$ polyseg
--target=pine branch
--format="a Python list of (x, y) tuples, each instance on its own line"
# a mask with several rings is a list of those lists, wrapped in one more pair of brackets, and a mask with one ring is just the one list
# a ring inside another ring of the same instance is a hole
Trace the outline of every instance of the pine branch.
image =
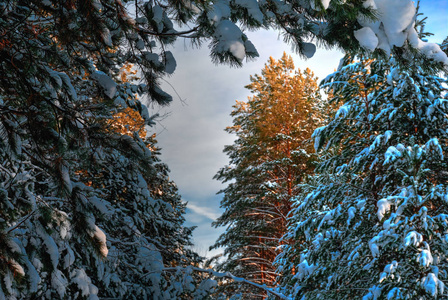
[[(190, 267), (182, 268), (181, 269), (185, 270), (188, 268), (190, 268), (194, 271), (202, 273), (207, 273), (215, 277), (220, 278), (225, 278), (230, 279), (236, 282), (244, 283), (254, 287), (258, 288), (267, 292), (279, 298), (280, 299), (288, 300), (292, 300), (292, 298), (286, 296), (281, 293), (276, 291), (273, 289), (269, 288), (265, 285), (261, 285), (240, 277), (235, 276), (229, 272), (223, 273), (214, 271), (211, 269), (204, 269), (196, 267), (194, 267), (188, 266)], [(176, 267), (171, 267), (173, 268), (164, 268), (163, 271), (170, 272), (176, 272), (181, 268)], [(144, 275), (149, 274), (148, 272)]]

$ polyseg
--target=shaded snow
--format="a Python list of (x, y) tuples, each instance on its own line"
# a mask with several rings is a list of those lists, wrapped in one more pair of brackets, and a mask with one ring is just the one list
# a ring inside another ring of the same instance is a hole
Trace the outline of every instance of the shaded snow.
[(166, 51), (165, 54), (165, 71), (169, 74), (173, 74), (177, 66), (176, 61), (171, 51)]
[(49, 254), (52, 264), (53, 268), (56, 269), (59, 262), (59, 252), (58, 247), (55, 242), (53, 238), (49, 235), (41, 225), (37, 225), (39, 226), (36, 226), (36, 232), (42, 239), (47, 249), (47, 253)]
[(354, 32), (355, 37), (359, 42), (362, 47), (370, 51), (374, 51), (377, 48), (378, 44), (378, 39), (373, 30), (369, 27), (364, 27)]
[(115, 95), (117, 91), (117, 85), (113, 79), (112, 79), (107, 75), (103, 72), (99, 71), (97, 71), (91, 75), (91, 78), (97, 81), (99, 85), (103, 88), (104, 94), (109, 98), (113, 98)]
[(444, 290), (445, 286), (443, 282), (440, 280), (438, 278), (434, 273), (429, 273), (422, 281), (424, 289), (433, 297), (437, 297), (437, 295), (443, 295)]
[(309, 58), (313, 57), (316, 51), (316, 46), (312, 43), (303, 43), (302, 48), (302, 53), (308, 58)]
[(426, 248), (422, 249), (417, 258), (418, 263), (423, 267), (428, 267), (434, 262), (433, 257), (431, 253), (429, 245), (428, 246), (427, 242), (423, 242), (425, 247)]
[(51, 281), (52, 289), (54, 289), (58, 294), (61, 300), (62, 299), (63, 299), (65, 294), (67, 285), (68, 285), (68, 281), (60, 270), (55, 270), (52, 274)]
[(89, 299), (93, 300), (94, 299), (100, 299), (96, 296), (98, 292), (99, 291), (97, 287), (91, 283), (91, 279), (86, 273), (84, 269), (76, 269), (78, 270), (74, 270), (71, 274), (72, 280), (77, 285), (80, 290), (83, 297), (89, 296)]
[(228, 20), (224, 20), (218, 23), (214, 36), (217, 38), (218, 42), (216, 46), (216, 51), (219, 53), (224, 53), (228, 51), (232, 53), (232, 54), (237, 60), (242, 61), (246, 55), (245, 51), (245, 47), (242, 38), (242, 33), (240, 29), (232, 22)]
[(263, 23), (264, 18), (262, 12), (261, 12), (257, 1), (255, 0), (234, 0), (235, 4), (236, 4), (247, 9), (249, 15), (254, 19), (261, 24)]

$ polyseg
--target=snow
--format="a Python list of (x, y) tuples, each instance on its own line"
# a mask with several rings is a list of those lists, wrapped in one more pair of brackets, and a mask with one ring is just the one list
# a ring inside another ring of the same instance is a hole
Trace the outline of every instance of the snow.
[(9, 247), (11, 252), (16, 253), (22, 253), (20, 246), (14, 241), (12, 240), (7, 240), (7, 242), (6, 242), (8, 247)]
[(376, 236), (370, 240), (369, 243), (369, 247), (371, 251), (373, 257), (378, 257), (379, 255), (379, 246), (375, 243), (379, 240), (379, 236)]
[(62, 80), (60, 76), (59, 77), (59, 72), (57, 72), (51, 69), (52, 68), (45, 67), (46, 71), (48, 72), (50, 76), (55, 82), (58, 87), (61, 87), (62, 85)]
[(59, 294), (60, 299), (63, 299), (65, 294), (67, 285), (68, 285), (68, 281), (60, 270), (55, 270), (52, 274), (51, 282), (52, 288), (53, 289)]
[(314, 264), (309, 265), (307, 261), (308, 260), (303, 260), (297, 267), (297, 272), (295, 276), (297, 278), (301, 281), (302, 280), (308, 276), (313, 273), (317, 266), (313, 265)]
[(112, 79), (102, 71), (97, 71), (91, 75), (91, 78), (97, 81), (98, 83), (102, 88), (106, 96), (111, 99), (114, 97), (117, 91), (117, 85), (113, 79)]
[(347, 225), (350, 225), (352, 219), (355, 217), (356, 209), (355, 207), (350, 207), (348, 210), (348, 216), (349, 216), (347, 221)]
[(399, 78), (399, 69), (397, 68), (391, 68), (390, 72), (387, 76), (387, 82), (390, 86), (391, 85), (393, 84), (393, 80), (398, 80)]
[[(12, 274), (9, 272), (5, 275), (2, 274), (3, 278), (3, 281), (5, 285), (6, 289), (9, 294), (12, 294), (14, 291), (12, 287), (13, 281)], [(10, 297), (12, 298), (8, 298), (8, 300), (13, 299), (17, 299), (14, 297)], [(1, 287), (1, 283), (0, 285)]]
[(350, 111), (351, 107), (351, 105), (346, 103), (347, 104), (342, 105), (338, 110), (334, 118), (336, 119), (340, 117), (347, 117)]
[(64, 268), (68, 268), (69, 267), (73, 264), (75, 260), (75, 256), (73, 251), (69, 245), (66, 245), (67, 253), (64, 258)]
[(32, 263), (34, 267), (38, 270), (41, 270), (43, 266), (42, 262), (37, 258), (34, 258)]
[(143, 51), (144, 57), (147, 61), (152, 63), (153, 64), (157, 66), (160, 64), (159, 59), (159, 55), (157, 53), (153, 53), (148, 51), (145, 51), (144, 53)]
[[(321, 4), (322, 4), (322, 5), (324, 9), (324, 10), (328, 9), (331, 0), (320, 0)], [(318, 5), (316, 5), (315, 0), (311, 0), (310, 2), (311, 6), (312, 9), (320, 11), (318, 10), (320, 10), (320, 6)], [(320, 1), (318, 0), (316, 0), (318, 1)]]
[(425, 148), (430, 151), (433, 151), (437, 153), (441, 160), (443, 160), (443, 152), (442, 148), (439, 143), (438, 139), (434, 137), (434, 138), (431, 139), (426, 143)]
[(423, 236), (419, 233), (415, 231), (410, 231), (406, 236), (404, 242), (404, 246), (407, 247), (411, 245), (416, 246), (423, 242)]
[(139, 173), (137, 177), (137, 183), (139, 188), (143, 189), (147, 189), (148, 185), (143, 176)]
[(258, 52), (253, 44), (250, 40), (246, 40), (244, 44), (246, 53), (251, 54), (253, 56), (259, 56)]
[(73, 282), (77, 285), (80, 290), (83, 297), (89, 296), (89, 299), (98, 299), (97, 295), (98, 291), (97, 287), (91, 283), (91, 281), (90, 277), (86, 274), (85, 270), (81, 268), (81, 269), (74, 270), (71, 274), (72, 283)]
[(144, 270), (148, 271), (152, 273), (159, 273), (163, 271), (164, 266), (163, 262), (163, 258), (160, 252), (155, 245), (150, 243), (146, 245), (139, 247), (138, 253), (136, 257), (136, 262), (144, 266)]
[(88, 198), (90, 203), (91, 203), (103, 214), (107, 214), (111, 213), (111, 210), (109, 210), (106, 204), (108, 203), (104, 200), (95, 196), (92, 196)]
[(364, 27), (354, 32), (355, 37), (359, 42), (362, 47), (370, 51), (374, 51), (377, 48), (378, 44), (378, 39), (373, 30), (369, 27)]
[(171, 51), (166, 51), (165, 54), (165, 72), (167, 72), (169, 74), (173, 74), (177, 66), (176, 61)]
[[(402, 47), (407, 37), (408, 32), (413, 26), (416, 9), (412, 0), (375, 0), (376, 5), (379, 12), (380, 19), (389, 42), (390, 47), (395, 46)], [(401, 12), (398, 15), (397, 12)]]
[(369, 288), (369, 293), (362, 298), (364, 300), (368, 300), (372, 299), (375, 300), (379, 298), (381, 296), (382, 288), (375, 285), (373, 287)]
[(395, 261), (393, 261), (389, 264), (384, 267), (384, 272), (387, 273), (391, 274), (392, 273), (396, 271), (394, 270), (396, 270), (398, 266), (398, 262), (394, 260)]
[[(98, 0), (93, 0), (92, 3), (93, 7), (98, 11), (100, 11), (103, 7), (100, 1)], [(48, 2), (52, 3), (49, 1), (48, 1)]]
[[(57, 269), (57, 266), (59, 262), (59, 252), (58, 247), (55, 242), (54, 240), (45, 230), (40, 224), (38, 224), (35, 229), (36, 229), (36, 233), (41, 237), (47, 249), (47, 252), (50, 256), (51, 262), (53, 266), (54, 269)], [(39, 269), (37, 266), (35, 268)]]
[(424, 289), (433, 297), (437, 297), (439, 295), (443, 295), (444, 290), (445, 286), (443, 282), (439, 280), (435, 273), (429, 273), (422, 281)]
[(429, 58), (439, 62), (443, 62), (446, 67), (448, 64), (448, 59), (446, 54), (441, 50), (439, 45), (432, 43), (424, 42), (420, 41), (418, 49)]
[(393, 227), (393, 222), (397, 216), (395, 213), (391, 213), (390, 217), (385, 221), (383, 223), (383, 227), (385, 230), (389, 230), (391, 227), (392, 225)]
[(41, 282), (41, 278), (39, 275), (39, 274), (34, 266), (30, 261), (29, 259), (25, 259), (25, 263), (27, 271), (26, 276), (27, 274), (29, 284), (30, 286), (30, 292), (32, 292), (33, 293), (38, 291), (39, 285)]
[(58, 74), (66, 88), (68, 93), (69, 94), (71, 99), (75, 101), (77, 100), (77, 94), (75, 89), (71, 82), (71, 80), (69, 76), (66, 73), (62, 72), (58, 72)]
[(429, 245), (428, 246), (427, 242), (423, 242), (425, 248), (423, 249), (421, 249), (421, 251), (417, 257), (417, 260), (421, 267), (429, 267), (433, 262), (433, 257), (431, 253)]
[(112, 38), (111, 39), (111, 34), (108, 28), (104, 27), (101, 33), (101, 38), (102, 36), (103, 41), (107, 46), (112, 47), (113, 47)]
[(393, 287), (395, 288), (391, 289), (387, 295), (387, 300), (398, 299), (402, 298), (401, 297), (401, 292), (399, 288), (397, 287)]
[(312, 137), (314, 140), (314, 148), (316, 152), (319, 150), (320, 142), (321, 137), (322, 133), (326, 127), (327, 126), (321, 126), (323, 127), (316, 128), (313, 133), (312, 136)]
[(16, 272), (22, 276), (25, 276), (25, 272), (22, 266), (15, 261), (16, 260), (11, 259), (10, 263), (13, 268), (14, 268), (15, 272)]
[(140, 39), (136, 41), (135, 47), (139, 50), (143, 50), (145, 48), (145, 44), (143, 40)]
[(384, 139), (384, 144), (386, 144), (388, 142), (392, 135), (392, 131), (390, 130), (388, 130), (384, 133), (384, 137), (385, 141)]
[(315, 45), (312, 43), (303, 43), (302, 46), (302, 53), (308, 58), (309, 58), (313, 57), (316, 51), (316, 45)]
[(330, 1), (332, 0), (321, 0), (322, 6), (323, 4), (324, 9), (328, 9), (328, 8), (330, 4)]
[(229, 1), (221, 0), (223, 1), (217, 1), (217, 2), (213, 4), (213, 9), (208, 11), (207, 13), (207, 17), (211, 24), (216, 24), (223, 19), (229, 18), (230, 14)]
[(242, 40), (242, 33), (240, 29), (232, 22), (228, 20), (224, 20), (218, 23), (214, 36), (217, 38), (218, 42), (216, 46), (216, 51), (219, 53), (231, 52), (234, 57), (240, 62), (244, 59), (245, 55), (245, 48), (244, 44)]
[(108, 254), (107, 241), (106, 235), (104, 233), (96, 224), (95, 226), (95, 219), (91, 216), (87, 221), (90, 232), (89, 231), (90, 236), (96, 239), (100, 244), (100, 252), (103, 257), (107, 257)]
[(153, 17), (152, 19), (158, 24), (162, 22), (163, 16), (163, 10), (159, 5), (155, 5), (152, 7)]
[(389, 211), (390, 211), (391, 203), (392, 205), (391, 200), (387, 199), (382, 199), (377, 202), (378, 211), (377, 209), (377, 213), (378, 219), (381, 221), (383, 219), (385, 214)]
[(385, 154), (385, 159), (383, 165), (385, 165), (392, 162), (398, 158), (399, 158), (403, 155), (402, 154), (397, 148), (398, 147), (390, 146), (387, 150)]
[(100, 249), (100, 251), (103, 257), (107, 257), (108, 253), (108, 250), (106, 242), (106, 236), (102, 230), (97, 226), (95, 224), (95, 230), (93, 235), (96, 237), (101, 244)]
[(263, 14), (260, 10), (257, 0), (234, 0), (234, 3), (242, 7), (246, 8), (249, 15), (259, 23), (262, 24), (264, 20)]
[(418, 49), (429, 58), (442, 63), (448, 66), (448, 57), (440, 48), (437, 44), (425, 42), (418, 38), (418, 35), (414, 27), (416, 11), (414, 1), (410, 0), (366, 0), (363, 5), (377, 10), (378, 20), (374, 21), (362, 17), (358, 17), (358, 22), (363, 28), (359, 30), (355, 31), (355, 36), (359, 41), (361, 46), (371, 51), (377, 48), (384, 50), (389, 55), (393, 46), (402, 47), (407, 39), (413, 48)]

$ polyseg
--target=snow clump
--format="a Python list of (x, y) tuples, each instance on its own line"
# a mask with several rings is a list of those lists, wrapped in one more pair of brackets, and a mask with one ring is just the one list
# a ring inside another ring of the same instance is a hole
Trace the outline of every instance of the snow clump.
[(416, 9), (413, 0), (365, 0), (363, 6), (377, 10), (378, 19), (374, 21), (363, 17), (358, 17), (358, 23), (364, 27), (359, 30), (355, 31), (355, 37), (363, 48), (372, 51), (378, 48), (383, 50), (389, 55), (393, 46), (402, 47), (407, 40), (412, 47), (419, 50), (429, 58), (448, 66), (448, 57), (440, 48), (437, 44), (422, 41), (419, 37), (414, 27), (415, 23)]

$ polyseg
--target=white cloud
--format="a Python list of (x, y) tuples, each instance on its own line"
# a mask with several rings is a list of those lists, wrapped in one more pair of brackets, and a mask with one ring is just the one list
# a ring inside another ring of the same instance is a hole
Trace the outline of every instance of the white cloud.
[(191, 210), (195, 213), (206, 217), (212, 221), (215, 221), (220, 215), (221, 214), (217, 211), (209, 207), (203, 206), (205, 204), (203, 204), (200, 206), (193, 203), (189, 202), (187, 206), (187, 208)]

